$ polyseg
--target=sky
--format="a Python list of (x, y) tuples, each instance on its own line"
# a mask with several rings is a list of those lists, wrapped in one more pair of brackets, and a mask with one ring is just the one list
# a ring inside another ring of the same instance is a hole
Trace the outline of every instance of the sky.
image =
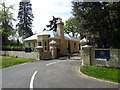
[[(72, 16), (72, 12), (71, 14), (72, 10), (71, 3), (72, 0), (30, 0), (30, 1), (32, 5), (32, 12), (34, 16), (33, 26), (32, 29), (33, 33), (37, 33), (41, 32), (45, 27), (46, 29), (46, 25), (49, 25), (49, 21), (52, 20), (52, 16), (58, 17), (62, 18), (63, 22), (64, 22)], [(5, 1), (7, 5), (14, 5), (14, 17), (17, 19), (19, 7), (19, 2), (22, 0), (4, 0)], [(12, 23), (15, 25), (17, 22)], [(2, 0), (0, 0), (2, 1), (4, 1)]]

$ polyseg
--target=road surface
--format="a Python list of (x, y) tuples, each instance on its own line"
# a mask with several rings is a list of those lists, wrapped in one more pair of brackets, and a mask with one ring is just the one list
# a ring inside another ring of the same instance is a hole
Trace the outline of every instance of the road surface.
[(39, 61), (31, 62), (19, 65), (16, 65), (12, 67), (6, 68), (2, 70), (2, 88), (118, 88), (118, 84), (107, 82), (90, 78), (81, 74), (79, 71), (79, 67), (81, 66), (81, 61), (79, 60), (41, 60)]

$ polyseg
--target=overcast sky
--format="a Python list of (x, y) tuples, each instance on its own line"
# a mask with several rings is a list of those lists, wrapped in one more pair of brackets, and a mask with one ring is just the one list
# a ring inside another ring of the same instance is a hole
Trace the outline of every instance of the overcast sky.
[[(63, 21), (64, 22), (72, 16), (71, 11), (72, 7), (71, 9), (71, 1), (73, 0), (30, 0), (30, 1), (32, 5), (32, 10), (34, 17), (33, 26), (32, 30), (35, 34), (36, 31), (36, 33), (40, 32), (45, 28), (48, 23), (49, 25), (49, 20), (53, 19), (52, 18), (52, 15), (56, 17), (61, 17)], [(19, 7), (19, 3), (21, 0), (3, 0), (7, 3), (7, 5), (14, 5), (15, 10), (14, 11), (15, 18), (17, 18)], [(4, 1), (2, 0), (0, 0), (2, 1)]]

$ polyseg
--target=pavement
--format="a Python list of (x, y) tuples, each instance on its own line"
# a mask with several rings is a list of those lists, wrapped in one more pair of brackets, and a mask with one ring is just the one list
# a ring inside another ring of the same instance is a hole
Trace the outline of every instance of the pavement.
[(79, 68), (81, 65), (81, 61), (79, 58), (75, 59), (75, 58), (70, 59), (64, 58), (64, 61), (63, 59), (49, 60), (42, 60), (31, 62), (26, 63), (24, 64), (16, 65), (12, 67), (6, 68), (2, 70), (2, 88), (31, 88), (29, 87), (38, 88), (118, 88), (118, 84), (113, 83), (99, 80), (88, 77), (87, 77), (79, 72)]

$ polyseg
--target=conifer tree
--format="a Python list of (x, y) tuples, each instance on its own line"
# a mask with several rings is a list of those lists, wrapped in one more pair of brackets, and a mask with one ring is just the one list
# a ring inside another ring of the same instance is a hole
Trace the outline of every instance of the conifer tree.
[(31, 9), (32, 3), (31, 5), (30, 1), (24, 1), (26, 2), (21, 1), (19, 4), (19, 8), (18, 17), (19, 23), (17, 24), (19, 35), (22, 36), (23, 40), (24, 39), (32, 35), (33, 35), (32, 28), (32, 22), (34, 17), (32, 13), (32, 7)]

